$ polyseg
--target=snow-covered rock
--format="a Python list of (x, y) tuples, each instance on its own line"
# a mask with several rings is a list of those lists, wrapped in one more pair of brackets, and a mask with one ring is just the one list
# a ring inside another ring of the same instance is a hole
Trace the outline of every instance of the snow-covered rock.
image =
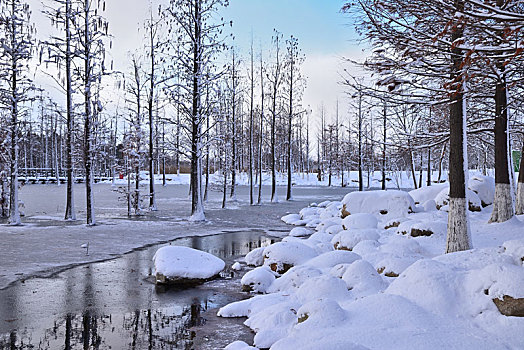
[(377, 229), (354, 229), (342, 231), (334, 237), (331, 241), (331, 243), (335, 249), (342, 250), (352, 250), (360, 242), (366, 240), (378, 240), (380, 236)]
[(265, 247), (259, 247), (261, 248), (256, 248), (250, 252), (245, 256), (245, 261), (247, 265), (252, 266), (259, 266), (263, 265), (264, 259), (264, 251)]
[(314, 249), (307, 245), (300, 242), (278, 242), (264, 249), (264, 265), (269, 266), (272, 270), (281, 274), (285, 272), (295, 265), (301, 264), (318, 255), (318, 254)]
[(246, 343), (242, 341), (235, 341), (224, 348), (224, 350), (257, 350), (257, 348), (250, 346)]
[(334, 251), (326, 252), (306, 262), (305, 265), (314, 267), (320, 269), (331, 268), (337, 265), (342, 264), (348, 264), (352, 263), (357, 260), (362, 259), (359, 255), (349, 251), (343, 250), (336, 250)]
[(433, 184), (430, 186), (425, 186), (408, 192), (415, 202), (415, 204), (419, 204), (423, 205), (425, 203), (430, 200), (434, 200), (441, 191), (445, 188), (449, 188), (449, 184), (444, 183), (442, 184)]
[(153, 258), (155, 268), (154, 270), (156, 283), (161, 284), (194, 283), (208, 280), (218, 275), (225, 268), (225, 262), (211, 254), (191, 248), (179, 246), (166, 246), (157, 250)]
[[(482, 206), (481, 201), (478, 195), (470, 189), (466, 191), (469, 204), (469, 210), (474, 212), (482, 210)], [(449, 186), (440, 191), (435, 199), (436, 205), (438, 210), (444, 210), (449, 204)]]
[(265, 266), (260, 266), (248, 272), (242, 277), (241, 282), (243, 290), (248, 292), (265, 293), (269, 287), (275, 280), (275, 274), (269, 267)]
[(282, 217), (281, 220), (287, 224), (292, 224), (292, 225), (302, 220), (301, 216), (298, 214), (289, 214)]
[(232, 270), (236, 271), (240, 271), (242, 269), (242, 265), (238, 262), (235, 262), (231, 267)]
[(493, 203), (494, 199), (495, 191), (495, 182), (494, 178), (489, 176), (475, 175), (470, 178), (468, 184), (468, 188), (477, 194), (480, 200), (483, 207), (485, 207)]
[(389, 190), (386, 191), (351, 192), (345, 196), (342, 202), (349, 214), (365, 213), (377, 215), (381, 215), (391, 217), (402, 217), (413, 211), (415, 204), (413, 198), (406, 192), (395, 190)]
[(378, 224), (378, 220), (374, 215), (366, 213), (357, 213), (348, 216), (344, 218), (342, 222), (342, 226), (345, 230), (354, 229), (376, 229)]
[(312, 234), (312, 231), (306, 228), (300, 227), (295, 227), (297, 228), (293, 228), (290, 232), (289, 235), (295, 237), (304, 237)]

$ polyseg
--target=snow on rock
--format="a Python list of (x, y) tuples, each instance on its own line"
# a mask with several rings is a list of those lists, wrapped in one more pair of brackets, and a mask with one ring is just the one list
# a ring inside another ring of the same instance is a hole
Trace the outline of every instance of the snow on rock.
[(415, 204), (413, 198), (406, 192), (395, 190), (389, 190), (386, 191), (351, 192), (345, 196), (342, 202), (346, 211), (350, 214), (365, 213), (385, 216), (388, 217), (402, 217), (413, 211)]
[(290, 293), (295, 291), (306, 281), (311, 278), (316, 277), (322, 275), (322, 273), (319, 269), (309, 266), (305, 265), (301, 265), (292, 268), (279, 278), (275, 280), (268, 290), (269, 293), (284, 292)]
[(318, 255), (318, 254), (314, 249), (307, 245), (299, 242), (278, 242), (264, 249), (264, 265), (269, 266), (272, 270), (281, 274), (285, 272), (295, 265), (301, 264)]
[(517, 263), (518, 264), (522, 265), (524, 262), (524, 239), (517, 239), (519, 240), (514, 240), (508, 241), (503, 244), (503, 247), (506, 253), (513, 257)]
[(419, 204), (423, 205), (425, 203), (430, 200), (434, 200), (441, 191), (446, 188), (449, 188), (449, 184), (444, 183), (442, 184), (433, 184), (430, 186), (421, 187), (421, 188), (410, 191), (409, 194), (414, 200), (415, 204)]
[(331, 268), (337, 265), (342, 264), (350, 264), (362, 258), (359, 255), (349, 251), (343, 250), (336, 250), (334, 251), (326, 252), (306, 262), (305, 265), (315, 267), (320, 269)]
[(477, 194), (480, 200), (483, 207), (485, 207), (493, 203), (494, 199), (495, 191), (495, 182), (494, 178), (489, 176), (475, 175), (470, 178), (468, 184), (468, 188)]
[(242, 341), (235, 341), (224, 348), (224, 350), (257, 350), (257, 348), (250, 346), (246, 343)]
[(359, 260), (349, 265), (345, 270), (341, 277), (346, 284), (348, 289), (351, 291), (354, 297), (362, 297), (383, 291), (387, 286), (387, 285), (371, 264), (364, 260)]
[(299, 215), (300, 215), (302, 219), (310, 218), (314, 218), (318, 217), (320, 210), (319, 208), (315, 207), (307, 207), (300, 210)]
[(293, 228), (290, 232), (289, 235), (295, 237), (304, 237), (312, 234), (312, 231), (306, 228), (300, 227), (295, 227), (297, 228)]
[(365, 213), (355, 213), (357, 214), (350, 215), (343, 219), (342, 223), (342, 227), (346, 230), (353, 229), (377, 229), (378, 221), (374, 215)]
[(236, 271), (240, 271), (242, 268), (241, 264), (239, 262), (235, 262), (231, 267), (232, 270)]
[(412, 237), (427, 236), (435, 235), (445, 236), (447, 232), (447, 223), (442, 221), (434, 220), (436, 221), (427, 221), (409, 220), (401, 223), (397, 229), (397, 234), (407, 235)]
[(260, 266), (248, 272), (242, 277), (241, 282), (242, 287), (243, 291), (250, 292), (261, 293), (265, 293), (269, 287), (275, 280), (275, 274), (269, 267), (265, 266)]
[(252, 266), (259, 266), (263, 265), (264, 259), (264, 251), (265, 247), (261, 247), (255, 249), (248, 253), (245, 257), (245, 261), (247, 265)]
[(351, 296), (345, 282), (340, 279), (328, 274), (315, 277), (312, 277), (308, 279), (296, 290), (295, 295), (298, 300), (303, 303), (320, 299), (332, 299), (338, 301), (342, 301)]
[(295, 224), (295, 222), (298, 222), (302, 220), (301, 216), (298, 214), (289, 214), (282, 217), (281, 220), (287, 224)]
[(352, 250), (360, 242), (366, 240), (378, 240), (380, 236), (377, 229), (355, 229), (343, 231), (333, 237), (331, 243), (335, 249), (342, 250)]
[(340, 306), (336, 301), (328, 298), (322, 298), (305, 303), (304, 305), (297, 310), (298, 323), (295, 328), (306, 328), (313, 327), (317, 328), (339, 323), (345, 321), (347, 318), (347, 312), (343, 309)]
[[(481, 201), (478, 195), (474, 191), (467, 189), (467, 196), (469, 204), (469, 210), (475, 212), (482, 210), (482, 206)], [(437, 209), (442, 210), (446, 210), (449, 203), (449, 185), (436, 196), (435, 200)]]
[(225, 267), (225, 262), (211, 254), (191, 248), (179, 246), (166, 246), (157, 250), (153, 258), (155, 269), (156, 283), (162, 284), (183, 283), (188, 283), (201, 282), (212, 278), (219, 274)]
[(456, 307), (457, 303), (449, 302), (452, 300), (458, 300), (458, 286), (462, 285), (463, 281), (463, 276), (454, 272), (451, 266), (429, 259), (424, 259), (416, 262), (409, 267), (398, 277), (394, 280), (384, 293), (402, 296), (430, 312), (441, 315), (452, 315), (457, 313)]

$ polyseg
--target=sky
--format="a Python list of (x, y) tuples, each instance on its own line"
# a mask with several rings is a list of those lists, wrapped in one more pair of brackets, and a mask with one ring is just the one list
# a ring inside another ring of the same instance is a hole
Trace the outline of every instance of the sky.
[[(329, 116), (334, 113), (336, 100), (340, 100), (343, 107), (345, 102), (344, 89), (339, 83), (341, 71), (349, 66), (341, 64), (343, 57), (355, 59), (363, 58), (364, 54), (356, 39), (358, 38), (347, 15), (339, 13), (344, 1), (338, 0), (230, 0), (229, 6), (218, 13), (227, 21), (233, 21), (234, 44), (239, 52), (247, 57), (252, 36), (256, 49), (261, 47), (267, 52), (275, 28), (287, 39), (291, 34), (299, 39), (299, 45), (306, 58), (303, 67), (303, 74), (307, 77), (308, 81), (303, 100), (304, 107), (312, 109), (314, 114), (318, 114), (318, 108), (323, 103)], [(114, 69), (126, 72), (129, 67), (129, 52), (139, 49), (143, 44), (143, 22), (149, 16), (150, 0), (106, 0), (106, 10), (104, 16), (109, 20), (111, 33), (113, 37), (113, 47), (110, 53), (114, 61)], [(40, 30), (40, 35), (45, 35), (50, 22), (38, 13), (42, 6), (39, 0), (28, 0), (33, 9), (33, 18)], [(166, 6), (169, 0), (152, 0), (152, 7), (156, 10), (160, 4)], [(347, 112), (347, 108), (342, 107), (340, 111)], [(50, 0), (42, 0), (47, 4)]]

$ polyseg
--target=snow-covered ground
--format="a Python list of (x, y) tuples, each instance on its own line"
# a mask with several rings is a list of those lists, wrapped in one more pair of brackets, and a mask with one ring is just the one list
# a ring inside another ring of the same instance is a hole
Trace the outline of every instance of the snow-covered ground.
[[(229, 304), (221, 309), (217, 315), (225, 317), (249, 317), (244, 323), (256, 333), (253, 344), (235, 342), (226, 349), (239, 350), (269, 348), (273, 350), (298, 348), (303, 349), (524, 349), (524, 317), (503, 316), (496, 306), (509, 297), (516, 299), (524, 298), (524, 216), (499, 224), (487, 224), (493, 207), (487, 206), (469, 214), (472, 232), (473, 250), (445, 255), (447, 215), (445, 204), (437, 211), (436, 197), (447, 191), (445, 185), (416, 191), (409, 194), (394, 191), (351, 193), (339, 201), (320, 201), (302, 209), (299, 213), (285, 215), (282, 220), (288, 224), (314, 229), (314, 233), (308, 238), (301, 238), (292, 233), (281, 242), (254, 251), (246, 256), (246, 263), (258, 266), (242, 278), (243, 289), (257, 293), (250, 299)], [(492, 184), (488, 179), (469, 182), (483, 202), (488, 201)], [(521, 299), (520, 313), (524, 312), (524, 299)]]
[[(277, 236), (285, 225), (278, 220), (285, 212), (295, 212), (318, 196), (327, 199), (337, 198), (347, 191), (339, 188), (294, 188), (294, 201), (290, 202), (268, 203), (269, 188), (263, 187), (263, 206), (249, 206), (248, 188), (238, 186), (236, 200), (228, 202), (226, 211), (221, 209), (221, 193), (216, 189), (211, 191), (206, 206), (207, 223), (195, 223), (187, 220), (190, 213), (190, 200), (188, 196), (188, 186), (184, 185), (156, 186), (158, 211), (153, 213), (144, 212), (143, 216), (136, 218), (127, 218), (127, 206), (109, 184), (98, 184), (94, 185), (96, 214), (99, 226), (89, 227), (84, 226), (85, 209), (84, 185), (75, 185), (75, 201), (78, 212), (78, 221), (71, 223), (63, 221), (66, 186), (53, 184), (23, 186), (20, 192), (20, 196), (25, 205), (24, 225), (19, 227), (0, 225), (0, 289), (7, 287), (12, 282), (35, 275), (47, 275), (74, 265), (113, 258), (139, 247), (169, 241), (175, 238), (216, 234), (226, 231), (245, 231), (256, 230)], [(284, 195), (286, 189), (278, 187), (278, 193)], [(89, 244), (89, 256), (83, 246)], [(143, 193), (148, 190), (144, 186)]]

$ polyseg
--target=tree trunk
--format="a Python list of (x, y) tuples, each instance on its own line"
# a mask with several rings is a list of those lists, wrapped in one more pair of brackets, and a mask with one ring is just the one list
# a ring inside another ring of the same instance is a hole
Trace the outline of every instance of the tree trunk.
[(192, 199), (191, 214), (192, 221), (204, 221), (205, 217), (203, 204), (201, 180), (202, 180), (201, 157), (201, 104), (201, 98), (200, 94), (201, 86), (201, 64), (202, 38), (201, 27), (202, 21), (199, 1), (195, 1), (194, 5), (195, 17), (195, 34), (193, 46), (193, 69), (192, 106), (191, 151), (191, 195)]
[(495, 192), (492, 215), (489, 222), (504, 222), (512, 218), (514, 215), (513, 190), (510, 179), (510, 165), (508, 159), (509, 156), (507, 128), (508, 124), (507, 87), (504, 76), (500, 81), (497, 82), (495, 94), (495, 151)]
[(519, 215), (523, 215), (524, 213), (524, 141), (523, 143), (519, 168), (519, 174), (517, 187), (516, 204), (516, 214)]
[[(466, 109), (464, 91), (465, 78), (462, 75), (462, 61), (463, 55), (461, 49), (455, 47), (451, 49), (453, 65), (452, 69), (451, 80), (461, 84), (456, 91), (451, 91), (450, 102), (450, 140), (449, 173), (450, 190), (449, 191), (449, 209), (446, 248), (446, 253), (449, 253), (471, 249), (471, 239), (468, 218), (468, 204), (466, 196), (467, 163)], [(451, 41), (454, 42), (463, 36), (464, 29), (462, 25), (458, 24), (454, 29), (452, 34)], [(462, 12), (464, 7), (464, 0), (455, 0), (456, 12)]]

